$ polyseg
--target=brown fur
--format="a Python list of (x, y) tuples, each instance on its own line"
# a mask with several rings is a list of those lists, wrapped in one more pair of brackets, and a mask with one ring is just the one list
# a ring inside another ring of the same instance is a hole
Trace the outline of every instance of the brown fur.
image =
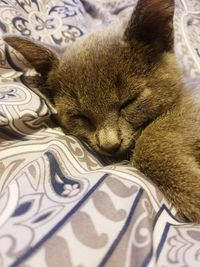
[(41, 75), (44, 92), (54, 104), (57, 110), (59, 120), (65, 132), (76, 135), (84, 140), (98, 152), (112, 158), (122, 158), (132, 152), (131, 162), (151, 179), (161, 190), (170, 202), (175, 205), (181, 216), (186, 220), (200, 223), (200, 142), (199, 133), (200, 97), (194, 98), (190, 91), (185, 89), (181, 81), (180, 75), (173, 52), (173, 37), (172, 22), (174, 5), (172, 0), (166, 0), (164, 4), (162, 0), (140, 0), (125, 30), (119, 26), (111, 27), (89, 35), (68, 47), (62, 56), (50, 49), (42, 45), (20, 37), (12, 36), (5, 37), (5, 41), (22, 53), (31, 64)]

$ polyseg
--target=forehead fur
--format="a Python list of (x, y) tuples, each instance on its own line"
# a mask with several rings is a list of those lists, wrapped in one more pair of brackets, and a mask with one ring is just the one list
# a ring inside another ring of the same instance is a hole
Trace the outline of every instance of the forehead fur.
[[(92, 102), (88, 104), (94, 104), (94, 99), (98, 99), (100, 102), (109, 100), (113, 103), (113, 99), (110, 99), (111, 96), (117, 96), (119, 92), (119, 85), (123, 82), (124, 88), (126, 88), (126, 84), (133, 75), (137, 78), (144, 76), (150, 67), (147, 61), (147, 57), (143, 47), (136, 42), (133, 47), (123, 41), (123, 35), (117, 31), (109, 29), (108, 30), (92, 34), (78, 41), (66, 49), (65, 53), (56, 72), (54, 70), (52, 74), (53, 75), (52, 80), (59, 81), (60, 85), (69, 93), (74, 94), (79, 98), (84, 99), (84, 95), (89, 102), (89, 95)], [(123, 92), (123, 88), (120, 88), (122, 94)], [(150, 53), (150, 51), (146, 51), (146, 53)]]
[[(174, 56), (170, 53), (154, 54), (152, 50), (147, 46), (136, 41), (131, 43), (131, 45), (123, 40), (123, 31), (111, 28), (90, 35), (78, 41), (66, 49), (65, 53), (60, 62), (59, 68), (50, 75), (51, 82), (59, 82), (59, 87), (63, 87), (60, 91), (61, 97), (64, 90), (69, 97), (70, 102), (79, 101), (80, 108), (87, 110), (92, 107), (94, 111), (96, 106), (98, 106), (98, 112), (104, 111), (120, 100), (128, 96), (141, 88), (144, 88), (146, 81), (151, 82), (151, 76), (153, 84), (155, 81), (155, 75), (160, 75), (159, 80), (162, 80), (162, 75), (168, 73), (172, 74), (172, 63)], [(158, 67), (158, 73), (155, 72)]]

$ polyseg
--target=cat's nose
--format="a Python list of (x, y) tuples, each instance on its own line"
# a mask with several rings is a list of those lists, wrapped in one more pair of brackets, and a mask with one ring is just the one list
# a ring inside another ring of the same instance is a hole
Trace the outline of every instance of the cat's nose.
[(98, 137), (99, 147), (104, 151), (110, 153), (116, 153), (119, 149), (121, 145), (121, 138), (119, 132), (116, 130), (108, 127), (101, 130), (100, 131)]

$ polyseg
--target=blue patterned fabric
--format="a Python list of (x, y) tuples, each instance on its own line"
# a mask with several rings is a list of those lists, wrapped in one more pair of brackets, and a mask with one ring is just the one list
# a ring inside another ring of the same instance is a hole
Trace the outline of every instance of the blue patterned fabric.
[[(0, 267), (16, 266), (29, 267), (114, 267), (181, 267), (185, 266), (200, 267), (200, 226), (182, 223), (176, 217), (176, 211), (150, 181), (126, 162), (107, 166), (84, 144), (74, 137), (64, 135), (61, 129), (52, 127), (47, 118), (56, 111), (41, 95), (37, 88), (28, 88), (23, 76), (34, 74), (29, 65), (21, 55), (5, 44), (1, 37), (0, 42)], [(136, 4), (136, 0), (86, 0), (0, 0), (0, 34), (9, 33), (18, 34), (39, 40), (51, 45), (65, 46), (75, 41), (86, 33), (95, 30), (97, 26), (110, 23), (128, 16)], [(198, 0), (177, 0), (174, 24), (176, 41), (176, 52), (185, 76), (190, 82), (192, 87), (199, 86), (200, 62), (200, 46), (199, 41), (200, 25), (200, 5)]]

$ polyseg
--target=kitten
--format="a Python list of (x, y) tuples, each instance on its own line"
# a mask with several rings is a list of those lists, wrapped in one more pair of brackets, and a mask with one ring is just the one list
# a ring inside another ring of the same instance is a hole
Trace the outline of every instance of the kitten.
[(5, 36), (4, 40), (23, 55), (40, 75), (44, 88), (43, 92), (52, 102), (57, 110), (60, 123), (66, 133), (73, 134), (83, 139), (94, 149), (101, 154), (111, 157), (125, 157), (128, 153), (132, 152), (131, 163), (151, 179), (160, 189), (171, 203), (177, 208), (179, 215), (187, 221), (200, 223), (200, 126), (199, 122), (200, 116), (200, 100), (199, 95), (195, 100), (190, 91), (184, 88), (173, 51), (173, 24), (174, 4), (172, 0), (140, 0), (125, 29), (120, 26), (111, 26), (106, 29), (92, 33), (72, 44), (61, 54), (41, 44), (22, 37), (12, 36)]

